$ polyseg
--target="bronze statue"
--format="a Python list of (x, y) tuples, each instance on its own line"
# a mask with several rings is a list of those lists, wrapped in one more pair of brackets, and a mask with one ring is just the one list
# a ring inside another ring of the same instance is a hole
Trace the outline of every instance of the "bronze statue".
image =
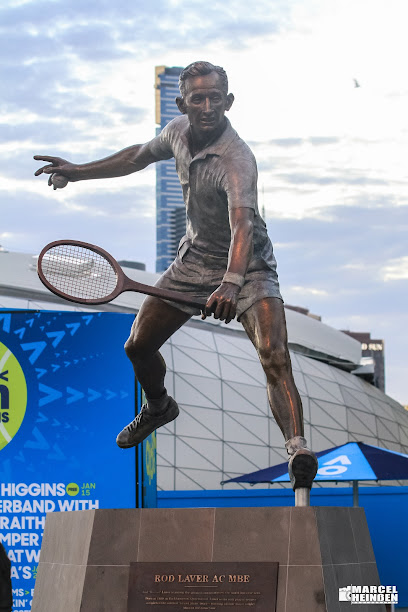
[[(78, 166), (60, 158), (36, 155), (34, 159), (50, 162), (34, 174), (50, 174), (49, 185), (64, 185), (64, 178), (73, 181), (123, 176), (141, 170), (153, 162), (174, 157), (187, 209), (187, 232), (180, 243), (176, 259), (155, 284), (159, 287), (176, 290), (207, 300), (205, 314), (229, 323), (236, 315), (256, 349), (267, 379), (268, 398), (273, 415), (284, 436), (289, 459), (289, 472), (293, 488), (310, 489), (317, 470), (317, 458), (307, 447), (304, 435), (302, 404), (294, 382), (291, 368), (283, 303), (280, 293), (273, 248), (257, 206), (257, 170), (255, 158), (249, 148), (233, 129), (225, 114), (232, 106), (235, 97), (228, 90), (227, 76), (223, 68), (201, 61), (189, 65), (180, 75), (180, 96), (175, 100), (182, 115), (173, 120), (150, 142), (129, 147), (104, 159)], [(159, 350), (168, 338), (194, 315), (199, 314), (199, 310), (147, 296), (134, 322), (125, 349), (147, 397), (147, 403), (135, 419), (118, 434), (117, 443), (121, 448), (132, 447), (140, 443), (157, 428), (175, 419), (180, 414), (176, 401), (168, 395), (164, 383), (166, 367)]]

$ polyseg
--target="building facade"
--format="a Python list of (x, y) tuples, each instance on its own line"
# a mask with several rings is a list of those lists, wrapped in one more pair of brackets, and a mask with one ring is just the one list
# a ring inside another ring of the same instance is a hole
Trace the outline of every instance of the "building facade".
[(384, 340), (380, 339), (372, 339), (370, 332), (355, 332), (343, 330), (343, 332), (361, 343), (362, 355), (363, 360), (362, 363), (366, 362), (368, 365), (372, 365), (372, 381), (374, 385), (382, 391), (385, 392), (385, 367), (384, 344)]
[[(167, 269), (176, 255), (178, 243), (185, 232), (185, 210), (181, 187), (177, 175), (174, 159), (160, 161), (156, 166), (156, 272), (161, 272)], [(157, 134), (161, 131), (171, 120), (180, 114), (174, 99), (180, 95), (178, 81), (182, 68), (160, 66), (155, 68), (156, 114)]]

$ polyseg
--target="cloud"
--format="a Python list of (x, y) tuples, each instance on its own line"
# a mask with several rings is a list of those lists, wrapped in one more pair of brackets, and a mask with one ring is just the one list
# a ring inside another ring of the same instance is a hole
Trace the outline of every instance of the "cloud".
[[(66, 122), (47, 121), (40, 118), (27, 123), (19, 124), (8, 123), (6, 124), (0, 124), (0, 130), (5, 141), (23, 143), (24, 141), (32, 143), (41, 143), (41, 146), (51, 145), (55, 147), (55, 137), (52, 136), (52, 132), (56, 132), (59, 141), (72, 140), (84, 137), (83, 130), (77, 128), (70, 123)], [(7, 171), (14, 168), (16, 174), (21, 176), (21, 166), (17, 167), (14, 160), (10, 159), (9, 154), (0, 154), (3, 159), (2, 169), (7, 168)]]
[[(69, 197), (69, 190), (77, 185), (69, 185), (62, 201), (62, 192), (54, 192), (43, 184), (43, 190), (49, 189), (46, 197), (36, 193), (20, 192), (13, 195), (0, 193), (2, 200), (2, 243), (10, 250), (38, 253), (45, 244), (57, 239), (70, 238), (97, 244), (110, 251), (116, 257), (146, 262), (149, 270), (154, 270), (155, 246), (154, 186), (131, 186), (116, 192), (106, 183), (106, 188), (100, 185), (97, 193), (80, 193), (80, 189), (73, 195)], [(85, 184), (78, 184), (80, 188), (85, 188)]]
[(296, 147), (302, 145), (305, 139), (292, 137), (291, 138), (287, 138), (273, 139), (264, 144), (272, 146), (283, 147)]
[(276, 178), (288, 183), (298, 185), (346, 185), (359, 186), (382, 185), (389, 185), (386, 180), (369, 177), (365, 175), (355, 176), (350, 176), (350, 173), (339, 169), (338, 171), (338, 175), (328, 175), (324, 176), (304, 173), (277, 173)]
[[(405, 300), (406, 283), (385, 281), (385, 274), (405, 278), (406, 264), (406, 235), (408, 227), (408, 207), (394, 207), (391, 214), (388, 205), (372, 209), (366, 208), (332, 207), (333, 220), (310, 218), (299, 220), (268, 216), (268, 230), (274, 244), (283, 296), (292, 303), (297, 300), (298, 304), (309, 308), (319, 314), (329, 313), (333, 316), (341, 316), (348, 312), (359, 312), (363, 316), (373, 313), (387, 313)], [(293, 287), (305, 288), (297, 290), (294, 294)], [(318, 292), (308, 291), (310, 287)]]
[(317, 146), (321, 146), (328, 145), (337, 144), (342, 140), (338, 137), (334, 136), (333, 137), (329, 136), (312, 136), (306, 140), (312, 144), (312, 145)]
[(307, 138), (291, 137), (270, 139), (270, 140), (261, 142), (257, 141), (248, 141), (248, 145), (255, 148), (259, 146), (266, 147), (276, 147), (289, 148), (298, 147), (307, 144), (311, 144), (314, 146), (323, 146), (328, 145), (337, 144), (342, 140), (336, 136), (311, 136)]
[(389, 260), (386, 264), (382, 266), (380, 270), (380, 274), (385, 282), (392, 281), (404, 280), (408, 280), (408, 256), (404, 256), (402, 257)]
[(120, 43), (120, 31), (117, 30), (117, 26), (109, 22), (101, 23), (78, 23), (74, 24), (62, 31), (58, 38), (59, 43), (63, 46), (65, 53), (79, 57), (83, 61), (102, 62), (106, 61), (113, 62), (118, 59), (129, 57), (134, 55), (134, 50)]
[[(289, 19), (290, 10), (282, 0), (273, 6), (265, 0), (259, 2), (256, 7), (251, 7), (243, 0), (237, 0), (233, 7), (228, 3), (216, 3), (203, 6), (201, 1), (185, 1), (177, 3), (157, 0), (147, 3), (140, 0), (130, 3), (126, 0), (90, 2), (84, 3), (79, 0), (37, 0), (18, 6), (6, 5), (0, 13), (1, 22), (9, 37), (6, 43), (16, 51), (15, 64), (30, 58), (50, 56), (60, 53), (71, 53), (83, 60), (90, 60), (100, 63), (107, 60), (111, 61), (131, 55), (136, 58), (144, 57), (150, 50), (178, 48), (185, 47), (197, 47), (197, 40), (202, 47), (215, 41), (221, 41), (235, 45), (245, 45), (251, 37), (274, 34), (282, 28), (282, 17)], [(13, 34), (17, 28), (18, 36)]]
[[(12, 28), (6, 28), (4, 22), (0, 21), (1, 25), (0, 52), (1, 59), (0, 64), (17, 67), (26, 62), (30, 62), (35, 59), (51, 58), (61, 56), (61, 48), (58, 44), (57, 40), (45, 32), (42, 35), (20, 28), (18, 23), (14, 23)], [(0, 19), (3, 17), (0, 11)]]
[(315, 287), (302, 286), (296, 285), (298, 286), (291, 286), (287, 287), (286, 291), (289, 296), (301, 296), (302, 299), (306, 298), (310, 295), (323, 298), (329, 296), (329, 292), (324, 289), (315, 288)]
[(343, 264), (356, 262), (360, 265), (364, 262), (382, 263), (388, 259), (405, 256), (406, 244), (403, 238), (408, 229), (408, 206), (392, 207), (392, 213), (388, 202), (384, 205), (379, 205), (372, 208), (359, 206), (350, 207), (334, 206), (330, 209), (331, 215), (330, 219), (320, 219), (312, 218), (300, 220), (275, 217), (269, 213), (267, 217), (270, 234), (279, 242), (302, 245), (305, 250), (304, 257), (311, 253), (319, 253), (324, 260), (324, 252), (330, 252), (333, 258), (337, 253)]
[[(0, 125), (3, 140), (14, 137), (13, 129), (19, 138), (24, 135), (18, 132), (19, 126), (23, 125), (28, 133), (30, 129), (37, 134), (43, 128), (43, 135), (51, 132), (45, 127), (59, 122), (62, 135), (71, 131), (73, 140), (77, 137), (76, 132), (86, 134), (90, 127), (94, 126), (99, 128), (117, 123), (125, 124), (130, 122), (134, 125), (145, 120), (148, 110), (137, 105), (137, 101), (123, 100), (120, 92), (108, 91), (104, 98), (103, 103), (89, 90), (86, 82), (73, 77), (67, 70), (64, 61), (56, 59), (49, 63), (36, 66), (20, 66), (15, 69), (9, 67), (1, 72), (5, 85), (0, 103), (3, 113), (14, 113), (16, 121)], [(25, 120), (28, 112), (31, 116), (31, 121)]]

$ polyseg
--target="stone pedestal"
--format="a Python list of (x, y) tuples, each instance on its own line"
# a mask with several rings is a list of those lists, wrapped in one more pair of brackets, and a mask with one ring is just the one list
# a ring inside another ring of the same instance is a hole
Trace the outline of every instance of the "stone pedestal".
[[(32, 612), (127, 612), (129, 562), (187, 561), (275, 561), (279, 562), (277, 612), (335, 612), (350, 611), (350, 602), (339, 602), (339, 588), (351, 585), (376, 585), (380, 584), (366, 519), (363, 508), (317, 507), (269, 507), (263, 508), (133, 509), (95, 510), (48, 514), (46, 524), (33, 602)], [(358, 605), (358, 612), (385, 612), (385, 605)]]

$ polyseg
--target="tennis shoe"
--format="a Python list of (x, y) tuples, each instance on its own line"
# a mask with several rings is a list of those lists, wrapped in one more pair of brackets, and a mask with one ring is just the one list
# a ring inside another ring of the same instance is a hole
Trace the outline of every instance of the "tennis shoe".
[(316, 475), (318, 468), (318, 461), (316, 456), (312, 451), (307, 448), (307, 442), (305, 438), (301, 436), (295, 436), (287, 441), (285, 444), (287, 451), (290, 456), (288, 466), (288, 471), (293, 490), (300, 488), (304, 488), (311, 489), (313, 481)]
[(300, 448), (289, 458), (288, 471), (293, 490), (300, 488), (304, 488), (311, 489), (313, 481), (317, 473), (318, 467), (318, 461), (316, 456), (312, 451), (307, 448)]
[(134, 420), (125, 427), (118, 435), (116, 439), (117, 445), (121, 448), (130, 448), (138, 445), (150, 435), (154, 431), (160, 427), (174, 420), (179, 414), (179, 409), (175, 400), (170, 397), (165, 412), (155, 413), (150, 412), (147, 404), (143, 405), (139, 413)]

